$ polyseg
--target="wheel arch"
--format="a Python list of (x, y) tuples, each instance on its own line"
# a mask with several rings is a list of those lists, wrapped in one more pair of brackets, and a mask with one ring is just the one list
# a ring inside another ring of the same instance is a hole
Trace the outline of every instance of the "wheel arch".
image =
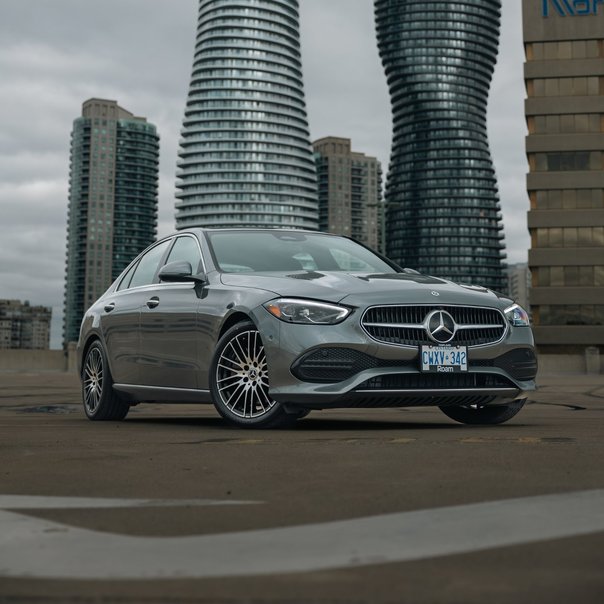
[(235, 325), (239, 323), (246, 322), (250, 322), (257, 325), (251, 316), (242, 311), (235, 311), (227, 317), (221, 326), (218, 336), (217, 340), (220, 340), (227, 330), (231, 328)]
[(82, 353), (79, 362), (79, 373), (81, 377), (83, 371), (84, 365), (84, 361), (89, 350), (92, 345), (96, 340), (102, 343), (100, 335), (94, 332), (87, 337), (82, 348)]

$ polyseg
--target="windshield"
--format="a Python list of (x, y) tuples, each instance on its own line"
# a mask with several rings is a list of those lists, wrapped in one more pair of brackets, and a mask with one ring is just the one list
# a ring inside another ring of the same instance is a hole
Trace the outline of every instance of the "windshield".
[(368, 249), (348, 239), (341, 237), (291, 231), (264, 232), (260, 231), (226, 231), (207, 233), (218, 268), (224, 272), (260, 272), (327, 271), (375, 273), (396, 273), (395, 269)]

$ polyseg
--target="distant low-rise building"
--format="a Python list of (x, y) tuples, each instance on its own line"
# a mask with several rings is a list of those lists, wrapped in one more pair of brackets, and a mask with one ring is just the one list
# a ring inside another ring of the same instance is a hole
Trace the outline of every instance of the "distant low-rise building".
[(50, 335), (50, 325), (52, 313), (52, 308), (43, 306), (31, 306), (28, 301), (22, 302), (20, 300), (0, 299), (0, 349), (49, 349)]
[(508, 294), (515, 301), (528, 311), (530, 303), (530, 294), (531, 274), (527, 263), (518, 263), (508, 265), (506, 269), (507, 274)]
[(327, 137), (314, 141), (313, 147), (317, 169), (319, 205), (319, 230), (351, 237), (376, 250), (380, 248), (381, 228), (381, 164), (377, 159), (351, 150), (351, 140), (347, 138)]

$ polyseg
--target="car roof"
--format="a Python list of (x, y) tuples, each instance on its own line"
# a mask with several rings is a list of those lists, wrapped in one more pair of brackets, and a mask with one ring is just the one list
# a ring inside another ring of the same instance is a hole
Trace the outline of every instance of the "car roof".
[(288, 232), (310, 234), (315, 235), (334, 236), (341, 237), (341, 235), (326, 232), (303, 229), (288, 228), (246, 227), (211, 228), (199, 227), (192, 227), (190, 228), (181, 230), (166, 236), (167, 237), (173, 236), (186, 233), (196, 233), (194, 234), (205, 233), (211, 234), (213, 233), (236, 232), (262, 232), (266, 233), (283, 232)]

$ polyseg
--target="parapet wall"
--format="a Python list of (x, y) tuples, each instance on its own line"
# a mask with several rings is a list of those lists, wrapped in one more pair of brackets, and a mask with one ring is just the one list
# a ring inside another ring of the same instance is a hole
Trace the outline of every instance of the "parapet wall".
[(38, 350), (16, 349), (0, 349), (0, 372), (5, 371), (21, 372), (24, 371), (57, 371), (61, 372), (72, 371), (76, 371), (76, 356), (75, 345), (70, 345), (67, 351), (59, 350)]

